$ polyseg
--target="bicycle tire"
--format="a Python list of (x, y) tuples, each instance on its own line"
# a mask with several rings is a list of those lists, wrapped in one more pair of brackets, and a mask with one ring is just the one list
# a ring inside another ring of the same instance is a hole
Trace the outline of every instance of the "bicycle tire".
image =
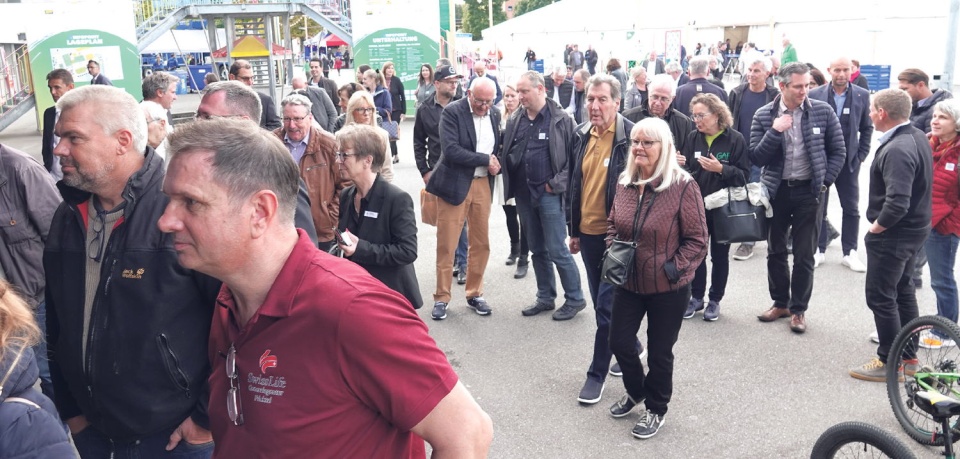
[[(922, 348), (917, 343), (922, 332), (935, 330), (960, 344), (960, 326), (943, 317), (930, 315), (918, 317), (902, 328), (893, 342), (888, 357), (888, 362), (897, 362), (887, 365), (887, 389), (889, 401), (897, 420), (908, 435), (917, 442), (926, 445), (943, 446), (944, 440), (940, 423), (934, 421), (932, 416), (915, 406), (912, 395), (921, 388), (916, 379), (910, 376), (904, 377), (900, 363), (903, 359), (916, 357), (921, 368), (927, 367), (934, 371), (949, 373), (958, 373), (960, 361), (960, 349), (956, 346), (933, 349)], [(946, 395), (957, 396), (951, 392), (960, 388), (956, 380), (940, 385), (938, 390)], [(957, 419), (953, 419), (951, 425), (952, 441), (956, 442), (960, 437)]]
[[(843, 422), (829, 428), (821, 434), (814, 445), (810, 459), (858, 458), (866, 456), (872, 458), (887, 457), (893, 459), (915, 459), (916, 457), (904, 444), (882, 429), (873, 425), (861, 422)], [(880, 452), (884, 455), (876, 455)]]

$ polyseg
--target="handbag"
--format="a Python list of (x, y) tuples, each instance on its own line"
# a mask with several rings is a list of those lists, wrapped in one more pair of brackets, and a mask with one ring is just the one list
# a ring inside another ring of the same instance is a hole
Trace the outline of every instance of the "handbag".
[(399, 139), (399, 127), (398, 122), (392, 121), (390, 116), (388, 113), (387, 119), (381, 121), (380, 127), (387, 131), (390, 140), (395, 141)]
[(728, 187), (728, 202), (724, 205), (712, 210), (712, 215), (714, 227), (714, 232), (713, 236), (718, 243), (725, 244), (744, 242), (752, 242), (766, 240), (768, 232), (768, 222), (764, 205), (754, 205), (748, 199), (737, 201), (733, 200)]
[[(601, 273), (601, 280), (615, 286), (623, 286), (631, 279), (635, 264), (635, 257), (637, 245), (636, 240), (639, 219), (641, 211), (642, 199), (642, 195), (638, 199), (638, 203), (633, 223), (632, 234), (631, 240), (627, 241), (623, 241), (615, 238), (605, 252), (603, 258)], [(650, 207), (647, 208), (648, 214)]]
[(420, 193), (421, 211), (421, 219), (423, 223), (433, 226), (437, 226), (438, 214), (438, 207), (437, 196), (430, 193), (425, 189), (422, 189)]

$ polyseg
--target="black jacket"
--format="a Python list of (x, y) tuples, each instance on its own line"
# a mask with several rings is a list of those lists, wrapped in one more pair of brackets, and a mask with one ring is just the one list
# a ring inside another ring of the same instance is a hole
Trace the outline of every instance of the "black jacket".
[(692, 80), (682, 86), (678, 87), (673, 104), (673, 108), (689, 117), (690, 115), (690, 103), (695, 95), (702, 93), (709, 93), (717, 95), (725, 104), (728, 98), (725, 90), (703, 78), (690, 79)]
[[(744, 83), (731, 90), (728, 96), (727, 104), (731, 112), (733, 122), (731, 128), (738, 131), (749, 133), (749, 126), (745, 126), (743, 130), (739, 124), (739, 114), (742, 104), (744, 91), (749, 90), (749, 83)], [(774, 87), (769, 85), (765, 85), (764, 94), (765, 92), (765, 100), (764, 104), (771, 103), (780, 92)]]
[(400, 122), (400, 114), (406, 114), (406, 103), (404, 87), (398, 75), (396, 75), (390, 79), (390, 84), (389, 91), (391, 98), (392, 106), (391, 115), (392, 121)]
[[(566, 109), (571, 105), (572, 97), (575, 91), (575, 86), (570, 80), (564, 80), (559, 87), (559, 104), (562, 109)], [(554, 100), (555, 85), (552, 78), (546, 78), (544, 84), (547, 99)]]
[[(550, 120), (551, 124), (548, 129), (548, 140), (551, 170), (553, 177), (547, 181), (551, 188), (553, 194), (563, 195), (567, 193), (569, 177), (569, 170), (573, 153), (575, 125), (572, 118), (558, 105), (552, 99), (546, 99), (545, 103), (550, 113)], [(510, 154), (515, 134), (522, 119), (529, 120), (525, 110), (519, 109), (510, 116), (503, 132), (502, 153), (499, 157), (501, 166), (505, 199), (515, 198), (517, 183), (511, 183), (512, 166), (521, 165), (523, 151), (520, 158)]]
[[(440, 134), (442, 154), (425, 189), (453, 206), (458, 206), (464, 202), (474, 179), (474, 173), (477, 167), (488, 167), (491, 155), (477, 152), (477, 134), (468, 98), (463, 98), (449, 103), (442, 113), (440, 124)], [(491, 154), (497, 154), (500, 150), (501, 139), (500, 126), (500, 112), (494, 107), (489, 107), (489, 115), (495, 141)], [(494, 176), (490, 175), (488, 179), (492, 194), (494, 180)]]
[[(675, 141), (675, 148), (679, 151), (683, 151), (686, 140), (689, 133), (696, 130), (695, 123), (687, 116), (673, 108), (669, 108), (666, 113), (663, 119), (667, 122)], [(623, 113), (623, 117), (635, 124), (648, 117), (654, 116), (650, 114), (647, 106), (631, 108)]]
[(160, 157), (148, 146), (143, 167), (130, 177), (122, 194), (125, 201), (124, 215), (107, 240), (98, 286), (91, 314), (86, 356), (82, 355), (85, 280), (87, 203), (92, 194), (58, 183), (64, 201), (54, 216), (44, 254), (46, 277), (47, 337), (56, 405), (63, 420), (82, 415), (97, 429), (116, 441), (128, 441), (175, 427), (190, 415), (200, 426), (208, 427), (207, 407), (209, 396), (207, 380), (211, 369), (204, 350), (207, 346), (213, 309), (220, 282), (210, 277), (181, 267), (173, 247), (173, 235), (160, 232), (156, 224), (169, 199), (160, 191), (165, 171)]
[(261, 100), (262, 109), (260, 123), (261, 127), (271, 131), (281, 127), (282, 125), (279, 115), (278, 117), (276, 106), (272, 97), (257, 91), (257, 93)]
[[(567, 206), (566, 211), (568, 226), (568, 231), (571, 237), (580, 237), (581, 203), (583, 182), (582, 165), (588, 143), (591, 136), (590, 131), (594, 125), (588, 121), (576, 127), (573, 151), (573, 161), (570, 167), (570, 177), (566, 202)], [(616, 124), (610, 161), (608, 165), (605, 189), (605, 211), (608, 215), (615, 196), (617, 183), (619, 176), (623, 171), (629, 155), (630, 143), (630, 133), (634, 126), (633, 122), (618, 114), (615, 121)]]
[[(747, 143), (739, 132), (731, 128), (726, 128), (708, 147), (705, 134), (697, 130), (690, 132), (684, 148), (681, 152), (686, 159), (685, 169), (696, 179), (702, 195), (705, 197), (723, 188), (744, 186), (750, 174), (751, 165), (749, 160)], [(703, 157), (708, 157), (712, 154), (724, 165), (721, 174), (707, 171), (700, 166), (696, 153)]]
[(887, 141), (878, 147), (871, 165), (868, 201), (866, 217), (869, 222), (876, 222), (889, 230), (921, 230), (928, 231), (931, 224), (932, 209), (931, 198), (933, 168), (931, 147), (925, 135), (913, 126), (902, 125), (896, 128)]
[(943, 89), (935, 89), (929, 99), (923, 106), (919, 106), (917, 103), (913, 103), (910, 118), (911, 124), (925, 133), (931, 132), (931, 122), (933, 114), (933, 109), (936, 104), (943, 100), (949, 99), (953, 97), (952, 93)]
[(413, 143), (415, 159), (418, 170), (422, 176), (433, 170), (440, 158), (441, 153), (440, 134), (440, 120), (444, 107), (438, 104), (435, 95), (422, 104), (416, 111), (413, 135)]
[(53, 170), (53, 142), (56, 113), (56, 106), (51, 106), (44, 111), (43, 118), (42, 149), (42, 159), (44, 167), (48, 172)]
[(359, 238), (356, 250), (349, 259), (366, 269), (371, 275), (404, 296), (414, 308), (420, 308), (423, 304), (414, 264), (417, 258), (417, 222), (412, 199), (408, 193), (378, 176), (367, 197), (368, 203), (363, 215), (359, 215), (359, 227), (348, 225), (351, 214), (356, 215), (357, 211), (354, 206), (357, 189), (355, 185), (344, 189), (341, 194), (342, 210), (339, 215), (339, 227), (341, 231), (348, 229)]

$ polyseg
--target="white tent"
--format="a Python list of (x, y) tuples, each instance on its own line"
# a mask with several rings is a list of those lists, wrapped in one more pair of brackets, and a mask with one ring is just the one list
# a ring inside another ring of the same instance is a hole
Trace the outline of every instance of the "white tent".
[[(207, 31), (203, 30), (171, 30), (157, 39), (141, 52), (143, 54), (170, 53), (207, 53), (211, 52), (207, 39)], [(225, 33), (224, 29), (217, 29), (217, 46), (215, 49), (225, 46), (226, 42)]]

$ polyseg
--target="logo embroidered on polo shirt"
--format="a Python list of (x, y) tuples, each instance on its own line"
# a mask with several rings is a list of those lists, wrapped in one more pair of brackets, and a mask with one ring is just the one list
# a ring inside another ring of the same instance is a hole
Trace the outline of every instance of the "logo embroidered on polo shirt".
[(268, 368), (277, 368), (278, 358), (274, 355), (270, 355), (270, 351), (268, 348), (262, 355), (259, 360), (260, 367), (262, 373), (265, 373)]

